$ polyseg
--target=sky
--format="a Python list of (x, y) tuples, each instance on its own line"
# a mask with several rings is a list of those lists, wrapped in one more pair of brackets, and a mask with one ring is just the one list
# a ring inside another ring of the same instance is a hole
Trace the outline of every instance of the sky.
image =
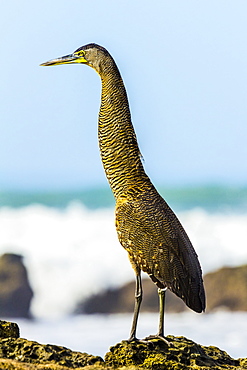
[(145, 168), (154, 183), (162, 185), (226, 184), (243, 186), (247, 184), (247, 44), (247, 0), (238, 1), (157, 0), (152, 2), (145, 0), (96, 0), (92, 2), (81, 0), (45, 0), (32, 2), (25, 0), (0, 1), (0, 78), (1, 133), (0, 138), (0, 190), (13, 189), (70, 189), (107, 185), (100, 158), (97, 139), (97, 123), (100, 100), (100, 80), (96, 72), (84, 65), (67, 65), (52, 67), (39, 67), (40, 63), (72, 52), (84, 44), (95, 42), (107, 48), (114, 58), (121, 72), (128, 94), (133, 122), (144, 161)]

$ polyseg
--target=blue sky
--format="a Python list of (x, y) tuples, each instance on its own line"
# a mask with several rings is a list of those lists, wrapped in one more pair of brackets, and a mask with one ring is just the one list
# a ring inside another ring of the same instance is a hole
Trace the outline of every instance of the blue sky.
[(98, 0), (92, 2), (80, 0), (44, 0), (32, 3), (26, 0), (13, 0), (0, 3), (0, 57), (1, 69), (0, 100), (1, 104), (0, 167), (0, 189), (16, 188), (29, 189), (58, 189), (107, 185), (100, 159), (97, 140), (97, 121), (100, 98), (100, 80), (96, 73), (86, 66), (75, 65), (40, 68), (39, 64), (53, 58), (71, 53), (80, 46), (90, 42), (94, 42), (105, 46), (116, 60), (127, 88), (134, 125), (147, 172), (155, 184), (179, 185), (219, 183), (247, 185), (247, 43), (247, 2), (222, 0), (212, 1), (180, 0), (176, 1)]

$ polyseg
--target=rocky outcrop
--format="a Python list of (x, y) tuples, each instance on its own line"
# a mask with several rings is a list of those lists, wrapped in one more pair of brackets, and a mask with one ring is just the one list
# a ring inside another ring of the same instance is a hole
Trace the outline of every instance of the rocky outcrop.
[[(133, 312), (135, 285), (134, 281), (126, 284), (120, 288), (108, 289), (98, 294), (93, 295), (78, 304), (75, 313), (83, 313), (87, 314), (96, 313), (116, 313)], [(144, 295), (141, 308), (144, 313), (144, 311), (151, 312), (157, 312), (158, 308), (158, 299), (157, 288), (150, 279), (143, 279), (143, 291)], [(181, 312), (186, 309), (186, 307), (182, 300), (169, 291), (167, 291), (166, 298), (166, 312)]]
[(19, 317), (30, 318), (30, 305), (33, 293), (28, 280), (27, 271), (22, 261), (22, 256), (10, 253), (6, 253), (0, 257), (0, 317)]
[[(215, 272), (204, 275), (204, 281), (207, 299), (207, 304), (206, 311), (208, 312), (219, 309), (224, 309), (236, 311), (247, 311), (247, 264), (239, 267), (225, 267)], [(112, 313), (133, 312), (133, 307), (135, 286), (135, 282), (130, 282), (119, 288), (110, 289), (92, 296), (77, 305), (76, 313)], [(150, 279), (143, 279), (143, 289), (144, 295), (142, 305), (142, 311), (157, 312), (158, 308), (158, 300), (157, 289)], [(186, 310), (187, 308), (183, 301), (167, 290), (166, 301), (166, 312), (180, 312)]]
[(154, 340), (151, 342), (146, 343), (136, 342), (128, 342), (124, 341), (114, 346), (110, 350), (105, 356), (105, 362), (114, 367), (129, 366), (139, 366), (139, 368), (156, 370), (202, 369), (200, 370), (212, 369), (216, 370), (221, 369), (244, 369), (247, 364), (247, 359), (236, 360), (232, 359), (227, 353), (213, 346), (206, 347), (198, 344), (184, 337), (167, 336), (166, 338), (168, 344), (161, 340)]
[(110, 348), (110, 350), (105, 356), (104, 360), (100, 357), (78, 352), (74, 352), (64, 347), (47, 344), (43, 345), (36, 342), (27, 340), (19, 337), (19, 327), (14, 323), (0, 321), (0, 369), (11, 370), (66, 370), (70, 369), (85, 370), (136, 370), (140, 369), (155, 370), (194, 370), (247, 369), (247, 359), (233, 359), (225, 352), (213, 346), (206, 347), (198, 344), (184, 337), (166, 336), (167, 342), (156, 339), (144, 342), (138, 341), (131, 342), (123, 341)]
[(206, 288), (207, 296), (207, 310), (210, 311), (218, 309), (225, 309), (233, 311), (247, 311), (247, 265), (236, 267), (226, 267), (222, 268), (215, 272), (207, 274), (204, 279)]

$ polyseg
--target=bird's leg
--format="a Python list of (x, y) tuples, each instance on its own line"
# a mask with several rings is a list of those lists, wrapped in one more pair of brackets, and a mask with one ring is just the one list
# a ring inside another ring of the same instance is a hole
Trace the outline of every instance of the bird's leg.
[(133, 319), (132, 326), (130, 334), (130, 338), (127, 340), (130, 341), (136, 340), (136, 332), (137, 324), (140, 308), (140, 307), (142, 300), (142, 285), (140, 271), (137, 271), (136, 274), (136, 283), (135, 298), (135, 302)]
[(158, 336), (160, 337), (164, 337), (164, 322), (165, 304), (165, 299), (166, 289), (164, 289), (158, 288), (159, 302), (159, 323)]
[(160, 339), (165, 342), (168, 346), (170, 346), (170, 342), (168, 342), (164, 336), (164, 321), (165, 303), (165, 298), (166, 288), (160, 289), (162, 288), (158, 288), (159, 302), (159, 323), (158, 334), (154, 335), (151, 335), (144, 339), (147, 341), (153, 339)]

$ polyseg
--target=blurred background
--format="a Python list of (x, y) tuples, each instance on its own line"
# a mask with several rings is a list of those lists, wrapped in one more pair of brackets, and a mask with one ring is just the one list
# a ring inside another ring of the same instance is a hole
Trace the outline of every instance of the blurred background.
[[(2, 305), (0, 312), (2, 317), (20, 317), (22, 335), (31, 339), (51, 342), (102, 355), (111, 344), (128, 336), (132, 316), (125, 314), (133, 308), (124, 306), (133, 289), (130, 284), (134, 276), (126, 254), (118, 243), (114, 225), (114, 200), (102, 169), (97, 140), (97, 120), (100, 101), (100, 79), (92, 69), (80, 65), (60, 66), (50, 68), (38, 67), (41, 62), (71, 53), (80, 46), (94, 42), (106, 47), (115, 59), (127, 88), (133, 122), (148, 175), (182, 222), (199, 256), (207, 285), (208, 311), (207, 315), (197, 315), (171, 303), (167, 321), (167, 333), (187, 336), (204, 344), (220, 345), (234, 357), (244, 356), (247, 328), (246, 303), (247, 291), (247, 144), (247, 107), (246, 103), (247, 77), (246, 22), (247, 4), (245, 0), (234, 2), (226, 0), (199, 2), (193, 0), (185, 1), (115, 1), (111, 0), (88, 2), (76, 0), (34, 2), (13, 0), (0, 3), (0, 60), (1, 65), (0, 104), (1, 108), (0, 163), (0, 294)], [(145, 313), (140, 324), (140, 337), (156, 331), (157, 314)], [(99, 335), (99, 344), (88, 336), (95, 324)], [(144, 311), (158, 311), (152, 296)], [(103, 302), (110, 302), (104, 312), (100, 311)], [(117, 309), (112, 305), (120, 300)]]

